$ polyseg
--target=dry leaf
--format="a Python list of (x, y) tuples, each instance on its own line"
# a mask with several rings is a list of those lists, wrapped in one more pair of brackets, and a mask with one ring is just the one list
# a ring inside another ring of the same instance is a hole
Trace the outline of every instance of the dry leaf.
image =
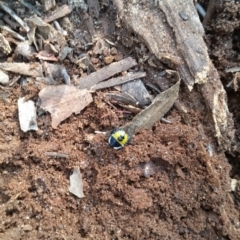
[(167, 90), (157, 95), (151, 105), (135, 116), (131, 122), (122, 128), (130, 134), (133, 135), (137, 133), (143, 129), (146, 129), (151, 127), (165, 115), (171, 108), (177, 99), (178, 97), (179, 88), (180, 84), (180, 80), (178, 82)]
[(59, 123), (67, 118), (73, 113), (77, 114), (93, 101), (92, 96), (87, 89), (80, 90), (72, 86), (62, 85), (57, 86), (48, 86), (40, 91), (39, 96), (41, 99), (41, 108), (51, 113), (52, 121), (52, 127), (55, 128), (57, 127)]

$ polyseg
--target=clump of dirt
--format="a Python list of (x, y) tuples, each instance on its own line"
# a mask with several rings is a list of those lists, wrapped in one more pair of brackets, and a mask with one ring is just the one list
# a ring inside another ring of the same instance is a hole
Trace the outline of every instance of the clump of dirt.
[[(239, 239), (239, 184), (233, 193), (231, 187), (231, 176), (239, 180), (239, 174), (232, 175), (233, 171), (224, 153), (219, 150), (214, 139), (207, 136), (202, 131), (203, 127), (202, 116), (205, 110), (204, 105), (199, 102), (199, 95), (196, 87), (191, 93), (187, 93), (182, 86), (180, 99), (188, 109), (188, 117), (186, 120), (175, 108), (165, 116), (170, 123), (159, 122), (151, 129), (139, 132), (127, 146), (120, 150), (111, 149), (104, 135), (94, 131), (107, 131), (126, 124), (133, 115), (126, 115), (118, 105), (111, 104), (103, 97), (101, 92), (94, 93), (94, 102), (78, 115), (73, 115), (60, 124), (57, 129), (52, 129), (50, 116), (47, 112), (38, 117), (39, 131), (24, 133), (19, 128), (17, 108), (17, 98), (27, 95), (36, 102), (41, 85), (33, 82), (22, 86), (16, 84), (12, 87), (0, 87), (0, 173), (0, 201), (1, 205), (0, 238), (5, 239), (227, 239)], [(151, 80), (158, 75), (158, 69), (142, 62), (140, 55), (145, 48), (123, 28), (121, 38), (117, 33), (110, 35), (108, 30), (116, 20), (114, 5), (101, 1), (104, 6), (100, 15), (105, 27), (101, 30), (111, 36), (111, 40), (117, 39), (118, 56), (127, 56), (134, 49), (134, 57), (139, 60), (139, 67), (148, 71)], [(69, 178), (75, 166), (79, 166), (82, 174), (84, 198), (80, 199), (68, 192)], [(55, 152), (67, 154), (67, 158), (57, 158), (49, 156), (46, 152)], [(222, 67), (225, 61), (235, 61), (234, 55), (228, 59), (223, 56), (217, 60)], [(65, 64), (72, 74), (78, 71), (67, 60)], [(222, 14), (213, 26), (219, 26)], [(214, 31), (209, 38), (219, 38)], [(229, 6), (227, 2), (222, 8), (226, 12)], [(233, 16), (237, 10), (232, 2)], [(235, 109), (237, 114), (237, 102), (234, 103)], [(229, 39), (234, 38), (226, 33)], [(223, 50), (224, 45), (218, 46)], [(225, 15), (225, 20), (230, 13)]]

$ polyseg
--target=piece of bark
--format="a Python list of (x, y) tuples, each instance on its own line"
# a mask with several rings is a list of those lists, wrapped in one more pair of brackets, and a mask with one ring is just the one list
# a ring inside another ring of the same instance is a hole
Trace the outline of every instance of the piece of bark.
[(178, 98), (179, 87), (180, 85), (180, 81), (177, 82), (177, 83), (167, 90), (157, 95), (152, 104), (135, 116), (132, 121), (123, 127), (123, 129), (131, 135), (133, 135), (139, 132), (144, 129), (147, 129), (153, 126), (156, 122), (161, 120), (161, 119), (170, 109)]
[[(158, 0), (154, 1), (146, 0), (139, 0), (137, 3), (133, 0), (128, 1), (120, 0), (115, 0), (120, 16), (131, 29), (143, 39), (151, 52), (160, 60), (179, 72), (186, 86), (191, 90), (196, 82), (203, 84), (200, 89), (208, 111), (205, 115), (205, 121), (209, 129), (214, 125), (215, 135), (220, 146), (225, 150), (230, 150), (234, 137), (234, 127), (232, 117), (227, 106), (226, 93), (222, 85), (218, 72), (214, 67), (208, 55), (206, 45), (203, 39), (204, 31), (192, 0), (172, 0), (164, 1)], [(182, 19), (179, 13), (189, 15), (188, 20)]]
[(101, 69), (85, 77), (79, 79), (78, 82), (79, 88), (84, 89), (84, 88), (88, 89), (100, 82), (109, 78), (114, 75), (123, 71), (125, 71), (132, 67), (137, 65), (137, 62), (133, 59), (130, 57), (127, 58), (122, 60), (118, 62), (116, 62), (104, 67)]
[(98, 90), (122, 84), (130, 81), (144, 77), (146, 77), (146, 73), (144, 72), (138, 72), (136, 73), (130, 72), (123, 76), (119, 77), (110, 79), (110, 80), (105, 81), (98, 84), (90, 88), (92, 90)]
[[(212, 120), (214, 124), (215, 136), (218, 140), (218, 144), (225, 150), (231, 151), (231, 143), (233, 142), (235, 133), (234, 125), (232, 115), (229, 111), (227, 103), (227, 96), (219, 77), (217, 70), (216, 70), (212, 64), (211, 69), (212, 67), (211, 73), (208, 78), (208, 82), (202, 85), (201, 85), (200, 89), (207, 108), (206, 119)], [(213, 126), (209, 124), (211, 127)]]
[(43, 72), (41, 64), (37, 63), (25, 64), (27, 63), (0, 63), (0, 69), (4, 70), (5, 71), (9, 71), (17, 73), (22, 75), (36, 77), (41, 77), (43, 76)]
[[(207, 76), (209, 72), (209, 58), (206, 45), (203, 39), (204, 31), (193, 3), (191, 0), (177, 0), (159, 1), (141, 0), (136, 3), (133, 0), (125, 2), (124, 0), (114, 0), (117, 6), (121, 17), (126, 23), (136, 33), (145, 41), (150, 50), (158, 59), (179, 71), (182, 79), (190, 90), (193, 88), (194, 83), (203, 83), (207, 81)], [(179, 16), (179, 12), (183, 12), (189, 16), (189, 20), (185, 21)]]
[(58, 8), (54, 11), (50, 13), (46, 16), (45, 16), (43, 20), (48, 23), (50, 23), (55, 20), (63, 17), (71, 13), (72, 12), (72, 8), (69, 6), (65, 4)]

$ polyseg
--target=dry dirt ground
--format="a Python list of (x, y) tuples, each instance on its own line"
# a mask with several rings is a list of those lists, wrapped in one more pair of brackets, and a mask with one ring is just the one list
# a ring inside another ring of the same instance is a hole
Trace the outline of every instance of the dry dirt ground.
[[(26, 95), (37, 102), (40, 86), (33, 81), (22, 86), (19, 82), (12, 87), (1, 86), (0, 95), (0, 239), (110, 239), (175, 239), (201, 240), (205, 239), (240, 240), (239, 229), (240, 191), (238, 185), (235, 191), (231, 191), (231, 178), (240, 179), (238, 153), (228, 153), (227, 158), (225, 154), (218, 149), (215, 139), (204, 135), (202, 130), (204, 109), (204, 105), (198, 101), (198, 86), (190, 93), (181, 85), (180, 99), (189, 109), (189, 121), (187, 125), (177, 110), (173, 108), (166, 117), (172, 124), (159, 122), (152, 129), (146, 130), (133, 137), (132, 142), (122, 149), (117, 151), (109, 147), (106, 139), (94, 131), (106, 131), (120, 126), (132, 119), (133, 115), (126, 115), (118, 105), (111, 105), (103, 98), (101, 90), (94, 94), (94, 101), (80, 115), (73, 115), (59, 125), (57, 129), (51, 129), (51, 116), (47, 113), (38, 116), (39, 131), (24, 133), (20, 130), (18, 118), (17, 100)], [(212, 22), (206, 30), (206, 38), (210, 55), (222, 78), (224, 86), (232, 79), (232, 75), (224, 72), (225, 67), (237, 66), (240, 60), (239, 31), (239, 5), (233, 1), (222, 4)], [(136, 49), (140, 48), (140, 43), (125, 29), (116, 27), (116, 11), (111, 2), (101, 1), (100, 21), (99, 28), (108, 39), (116, 43), (115, 47), (123, 58), (129, 56), (139, 60), (141, 55)], [(68, 192), (69, 178), (75, 165), (80, 167), (83, 178), (83, 189), (85, 197), (80, 199)], [(233, 114), (238, 138), (240, 129), (239, 122), (239, 93), (227, 87), (229, 98), (229, 107)], [(153, 81), (160, 71), (143, 62), (138, 67), (146, 71), (148, 75), (145, 81)], [(68, 17), (74, 26), (70, 31), (69, 39), (73, 38), (81, 29), (77, 20), (78, 15), (75, 11)], [(66, 60), (62, 64), (66, 66), (70, 75), (78, 73), (78, 69)], [(47, 156), (45, 152), (60, 152), (68, 155), (67, 159)], [(86, 50), (76, 49), (76, 54), (87, 53), (91, 48)], [(100, 57), (100, 67), (105, 65)]]

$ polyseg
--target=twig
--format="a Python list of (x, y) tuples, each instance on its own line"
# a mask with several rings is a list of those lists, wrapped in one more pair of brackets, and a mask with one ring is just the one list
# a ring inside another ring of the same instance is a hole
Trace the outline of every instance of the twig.
[(112, 42), (106, 38), (104, 38), (105, 41), (111, 45), (115, 46), (116, 44)]
[(22, 41), (25, 41), (25, 38), (17, 33), (10, 29), (9, 27), (0, 25), (0, 29), (7, 31), (10, 35)]
[(144, 77), (146, 77), (146, 73), (144, 72), (138, 72), (136, 73), (130, 72), (124, 76), (113, 78), (109, 80), (102, 82), (90, 88), (92, 90), (97, 90), (106, 88), (122, 84), (130, 81)]
[(22, 5), (36, 13), (39, 17), (40, 16), (42, 15), (33, 5), (29, 3), (24, 1), (25, 0), (18, 0)]
[(14, 86), (17, 81), (21, 78), (20, 74), (19, 76), (15, 77), (14, 78), (8, 85), (10, 87)]
[(129, 57), (117, 62), (113, 63), (100, 69), (95, 72), (92, 73), (85, 77), (80, 78), (78, 81), (79, 88), (84, 89), (84, 88), (88, 89), (102, 81), (107, 79), (120, 72), (125, 71), (132, 67), (136, 66), (137, 64), (136, 60), (135, 60), (130, 57)]
[(162, 118), (161, 121), (165, 123), (171, 124), (172, 122), (166, 119), (167, 118)]
[(14, 19), (27, 31), (25, 32), (29, 32), (30, 30), (30, 29), (26, 23), (19, 17), (17, 16), (15, 12), (8, 7), (2, 2), (0, 0), (0, 7)]

